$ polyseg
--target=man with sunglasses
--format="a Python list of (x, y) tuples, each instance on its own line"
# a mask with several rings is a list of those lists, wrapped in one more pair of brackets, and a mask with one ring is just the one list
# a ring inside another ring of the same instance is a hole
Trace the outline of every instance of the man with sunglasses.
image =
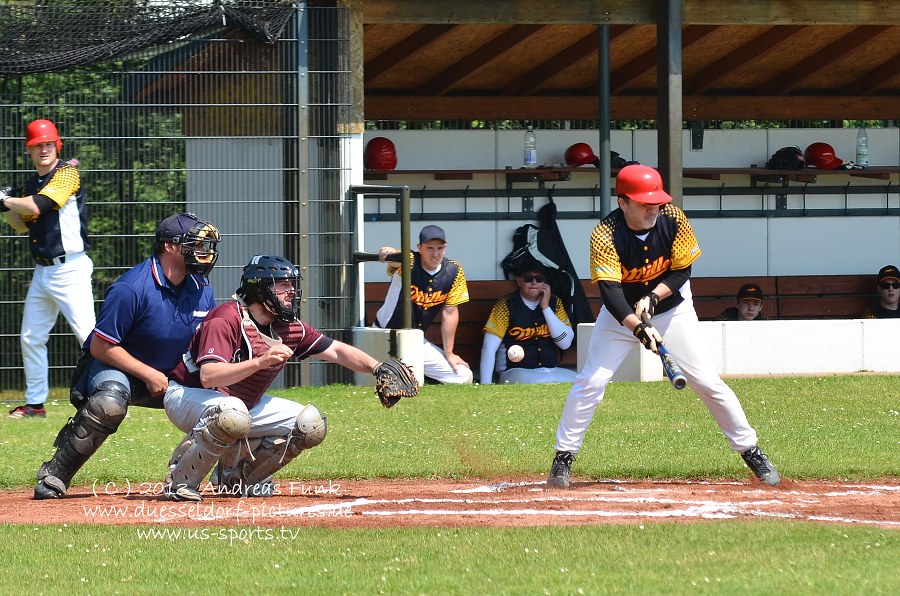
[[(577, 374), (572, 370), (559, 367), (559, 352), (570, 347), (574, 338), (574, 333), (562, 302), (558, 297), (552, 296), (550, 286), (546, 283), (545, 268), (536, 261), (529, 261), (520, 266), (517, 275), (518, 290), (499, 299), (495, 304), (485, 326), (480, 368), (480, 384), (492, 384), (494, 369), (499, 368), (499, 384), (551, 383), (573, 382)], [(507, 351), (513, 345), (522, 346), (524, 353), (523, 359), (513, 362), (507, 355)], [(501, 361), (498, 368), (497, 360)]]
[(52, 458), (40, 467), (34, 493), (34, 499), (60, 498), (65, 494), (74, 475), (100, 447), (108, 436), (116, 432), (131, 405), (162, 408), (170, 372), (181, 360), (195, 329), (216, 303), (207, 277), (218, 258), (219, 230), (213, 225), (187, 212), (166, 217), (158, 226), (152, 256), (125, 273), (108, 288), (96, 325), (84, 344), (70, 390), (70, 399), (77, 412), (60, 431), (54, 443), (57, 450)]
[(566, 399), (556, 435), (555, 454), (547, 484), (553, 487), (566, 488), (570, 486), (570, 467), (581, 447), (588, 427), (614, 373), (637, 342), (656, 354), (663, 343), (684, 371), (688, 384), (707, 408), (732, 448), (760, 481), (772, 487), (780, 483), (780, 474), (757, 445), (757, 435), (734, 392), (718, 375), (707, 352), (693, 304), (690, 283), (692, 263), (702, 254), (685, 212), (672, 204), (672, 197), (664, 191), (660, 174), (648, 165), (634, 164), (622, 168), (616, 178), (617, 208), (596, 226), (590, 238), (591, 279), (598, 285), (602, 301), (602, 307), (592, 331), (586, 360)]
[(877, 287), (879, 296), (879, 300), (878, 304), (872, 305), (864, 311), (862, 318), (867, 319), (890, 318), (900, 318), (900, 309), (897, 304), (900, 304), (900, 272), (894, 265), (886, 265), (879, 270), (877, 278)]

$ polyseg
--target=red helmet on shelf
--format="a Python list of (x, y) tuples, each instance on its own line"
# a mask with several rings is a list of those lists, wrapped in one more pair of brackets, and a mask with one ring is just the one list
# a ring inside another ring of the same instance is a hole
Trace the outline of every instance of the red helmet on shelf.
[(26, 147), (41, 144), (47, 142), (56, 142), (57, 152), (61, 151), (62, 143), (56, 127), (53, 122), (45, 119), (37, 119), (28, 124), (26, 131)]
[(616, 177), (615, 195), (625, 196), (630, 199), (640, 203), (655, 205), (671, 202), (673, 198), (664, 191), (661, 177), (657, 169), (641, 164), (632, 164), (622, 168)]
[(823, 170), (831, 170), (836, 169), (844, 165), (844, 161), (835, 155), (835, 150), (831, 145), (823, 142), (817, 142), (808, 146), (803, 154), (807, 164)]
[(586, 143), (575, 143), (566, 150), (564, 156), (566, 164), (571, 167), (579, 167), (586, 164), (593, 164), (599, 167), (599, 158), (593, 152), (590, 146)]
[(364, 168), (372, 170), (394, 170), (397, 165), (397, 156), (396, 149), (392, 141), (384, 137), (375, 137), (368, 142), (365, 149), (364, 158)]

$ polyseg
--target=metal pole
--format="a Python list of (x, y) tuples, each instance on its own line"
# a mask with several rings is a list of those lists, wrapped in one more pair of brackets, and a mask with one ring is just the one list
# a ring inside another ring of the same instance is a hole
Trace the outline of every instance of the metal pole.
[(411, 269), (410, 264), (411, 258), (410, 235), (410, 191), (408, 185), (401, 188), (400, 200), (401, 214), (401, 252), (403, 260), (401, 266), (402, 295), (404, 296), (401, 313), (403, 329), (412, 329), (411, 277)]
[(610, 45), (609, 25), (600, 25), (598, 29), (599, 103), (599, 183), (600, 217), (605, 218), (611, 210), (610, 183), (611, 179), (610, 109)]

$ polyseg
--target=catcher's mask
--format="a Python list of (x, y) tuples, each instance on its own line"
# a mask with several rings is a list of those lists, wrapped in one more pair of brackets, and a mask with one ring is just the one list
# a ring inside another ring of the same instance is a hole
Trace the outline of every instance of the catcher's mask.
[(217, 246), (220, 240), (219, 230), (210, 222), (202, 221), (195, 215), (191, 213), (182, 213), (171, 216), (162, 222), (158, 228), (156, 238), (157, 242), (167, 242), (181, 246), (181, 253), (184, 257), (187, 270), (192, 273), (204, 276), (208, 276), (218, 259)]
[[(246, 304), (260, 303), (270, 312), (280, 320), (288, 322), (295, 321), (302, 294), (298, 282), (303, 279), (297, 267), (283, 257), (267, 255), (257, 255), (244, 267), (241, 280), (241, 286), (235, 294)], [(280, 293), (294, 293), (290, 306), (286, 306), (279, 298)]]

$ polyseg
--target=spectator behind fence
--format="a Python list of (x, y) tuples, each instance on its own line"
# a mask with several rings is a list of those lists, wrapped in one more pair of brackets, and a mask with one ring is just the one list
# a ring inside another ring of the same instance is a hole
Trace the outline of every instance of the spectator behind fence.
[(741, 286), (736, 296), (737, 306), (727, 308), (714, 319), (716, 321), (753, 321), (770, 320), (762, 311), (764, 300), (764, 296), (760, 287), (757, 284), (749, 283)]
[(892, 265), (886, 265), (879, 270), (877, 277), (877, 291), (879, 295), (879, 302), (863, 311), (862, 319), (896, 318), (900, 318), (900, 308), (897, 307), (900, 302), (900, 272), (896, 266)]
[[(459, 320), (458, 306), (469, 301), (468, 289), (461, 264), (454, 260), (445, 258), (447, 243), (444, 230), (436, 225), (426, 225), (420, 230), (418, 252), (412, 251), (411, 290), (413, 327), (426, 331), (437, 315), (441, 314), (442, 349), (425, 339), (424, 346), (424, 376), (444, 384), (468, 384), (473, 382), (473, 374), (468, 364), (454, 352), (456, 333)], [(390, 263), (388, 269), (391, 281), (384, 303), (376, 314), (375, 326), (388, 329), (399, 329), (402, 323), (402, 284), (400, 264)], [(379, 249), (380, 259), (383, 263), (389, 255), (400, 253), (398, 249), (386, 246)]]
[(191, 214), (177, 214), (166, 218), (158, 226), (152, 256), (125, 273), (108, 288), (95, 328), (86, 341), (73, 378), (70, 399), (77, 411), (60, 431), (54, 443), (57, 449), (52, 458), (40, 467), (34, 493), (34, 499), (60, 498), (66, 493), (73, 477), (110, 435), (116, 432), (131, 405), (162, 408), (170, 372), (181, 361), (196, 328), (216, 303), (207, 277), (218, 258), (217, 246), (220, 238), (217, 228)]
[(38, 119), (27, 125), (25, 148), (37, 172), (20, 187), (0, 190), (0, 211), (13, 230), (29, 233), (28, 244), (36, 267), (25, 298), (20, 338), (25, 378), (25, 405), (14, 408), (8, 415), (12, 418), (42, 417), (46, 415), (44, 405), (49, 393), (49, 367), (47, 341), (61, 311), (72, 328), (79, 344), (83, 343), (96, 323), (91, 282), (93, 263), (85, 251), (89, 248), (85, 204), (85, 195), (78, 170), (73, 163), (63, 163), (58, 155), (63, 145), (56, 127), (50, 120)]
[[(545, 268), (535, 260), (519, 266), (517, 278), (518, 290), (501, 298), (495, 303), (485, 326), (480, 369), (480, 383), (492, 384), (495, 367), (499, 372), (499, 383), (540, 383), (573, 382), (577, 373), (559, 366), (559, 351), (569, 349), (575, 336), (562, 301), (551, 293), (550, 286), (546, 283)], [(518, 361), (512, 362), (507, 355), (507, 350), (514, 345), (522, 347), (525, 355)]]

